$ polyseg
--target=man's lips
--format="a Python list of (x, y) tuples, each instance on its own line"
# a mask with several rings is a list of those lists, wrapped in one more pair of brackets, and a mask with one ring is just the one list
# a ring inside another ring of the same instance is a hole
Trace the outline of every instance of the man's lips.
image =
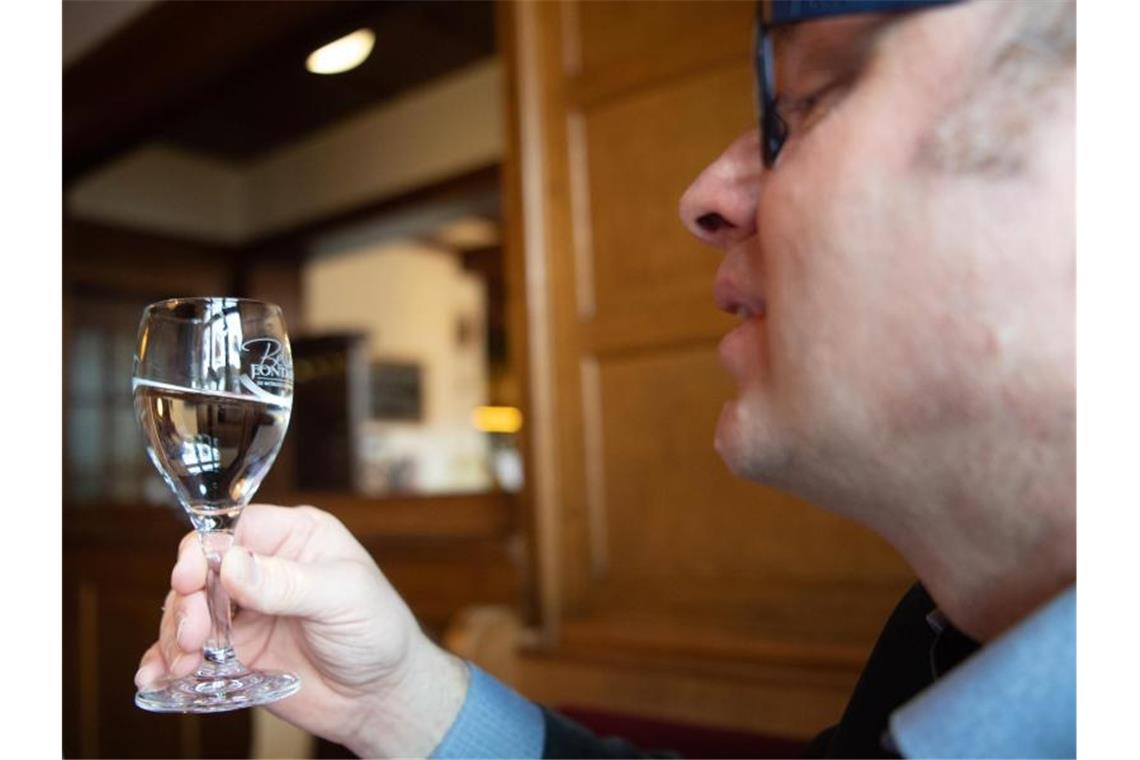
[(766, 299), (760, 294), (750, 292), (728, 276), (719, 272), (714, 284), (714, 301), (719, 309), (739, 318), (747, 320), (756, 317), (763, 317), (766, 313)]
[(716, 275), (713, 290), (714, 300), (718, 308), (740, 319), (741, 324), (724, 336), (718, 347), (722, 365), (739, 381), (755, 375), (764, 367), (767, 305), (762, 286), (763, 279), (757, 268), (753, 266), (746, 250), (727, 250)]
[(735, 328), (726, 334), (719, 343), (718, 352), (722, 366), (741, 383), (750, 378), (754, 379), (764, 370), (764, 358), (766, 354), (766, 321), (763, 314), (747, 317)]

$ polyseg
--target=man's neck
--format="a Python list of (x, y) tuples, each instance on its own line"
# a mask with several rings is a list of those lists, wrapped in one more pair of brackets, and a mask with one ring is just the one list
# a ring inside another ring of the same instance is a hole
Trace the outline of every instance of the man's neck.
[(1075, 521), (1061, 518), (1046, 526), (1027, 539), (1025, 535), (1004, 535), (998, 528), (988, 535), (967, 535), (952, 529), (930, 531), (899, 547), (943, 613), (960, 630), (981, 643), (996, 637), (1075, 582)]
[[(801, 468), (787, 470), (768, 484), (790, 491), (828, 510), (862, 523), (886, 539), (906, 560), (950, 622), (968, 636), (982, 642), (994, 638), (1076, 581), (1075, 440), (1071, 414), (1057, 413), (1051, 420), (1031, 419), (1031, 425), (1011, 415), (994, 415), (989, 429), (965, 429), (959, 436), (942, 436), (938, 445), (892, 445), (886, 451), (875, 448), (798, 457)], [(1063, 407), (1042, 402), (1033, 409)]]

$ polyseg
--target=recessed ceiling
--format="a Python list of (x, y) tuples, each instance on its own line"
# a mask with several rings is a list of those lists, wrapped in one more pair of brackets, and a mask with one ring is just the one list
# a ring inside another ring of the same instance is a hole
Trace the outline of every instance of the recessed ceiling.
[(494, 30), (492, 6), (489, 2), (423, 2), (419, 3), (377, 3), (356, 22), (375, 31), (376, 41), (371, 55), (358, 67), (342, 74), (323, 76), (307, 72), (304, 63), (309, 52), (339, 35), (288, 50), (218, 92), (210, 101), (160, 134), (164, 141), (225, 160), (246, 161), (299, 139), (320, 128), (494, 53)]
[[(69, 69), (64, 74), (64, 174), (75, 175), (126, 150), (155, 140), (229, 162), (248, 162), (343, 119), (453, 71), (495, 54), (494, 4), (489, 0), (439, 0), (432, 2), (159, 2)], [(322, 77), (305, 71), (305, 58), (316, 48), (359, 27), (370, 27), (377, 36), (372, 54), (360, 67), (341, 74)]]

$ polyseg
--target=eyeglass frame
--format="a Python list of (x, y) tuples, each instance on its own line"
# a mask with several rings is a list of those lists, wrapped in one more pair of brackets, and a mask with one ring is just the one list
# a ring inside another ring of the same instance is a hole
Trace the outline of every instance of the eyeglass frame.
[(760, 129), (760, 152), (763, 165), (767, 170), (772, 168), (787, 138), (787, 125), (777, 111), (776, 104), (772, 29), (801, 22), (862, 13), (894, 13), (928, 9), (960, 2), (962, 0), (757, 0), (754, 30), (753, 62), (757, 92), (757, 122)]

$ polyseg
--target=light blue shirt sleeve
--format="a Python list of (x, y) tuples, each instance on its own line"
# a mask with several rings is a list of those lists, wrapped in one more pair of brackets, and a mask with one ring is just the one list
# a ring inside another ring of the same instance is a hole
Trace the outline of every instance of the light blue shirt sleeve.
[(431, 758), (541, 758), (545, 739), (545, 726), (541, 708), (486, 673), (472, 663), (467, 663), (470, 675), (469, 687), (462, 707), (455, 721), (440, 743), (431, 754)]
[(1073, 586), (1004, 634), (890, 715), (890, 735), (903, 757), (944, 758), (956, 757), (991, 758), (1071, 758), (1076, 756), (1076, 590)]

